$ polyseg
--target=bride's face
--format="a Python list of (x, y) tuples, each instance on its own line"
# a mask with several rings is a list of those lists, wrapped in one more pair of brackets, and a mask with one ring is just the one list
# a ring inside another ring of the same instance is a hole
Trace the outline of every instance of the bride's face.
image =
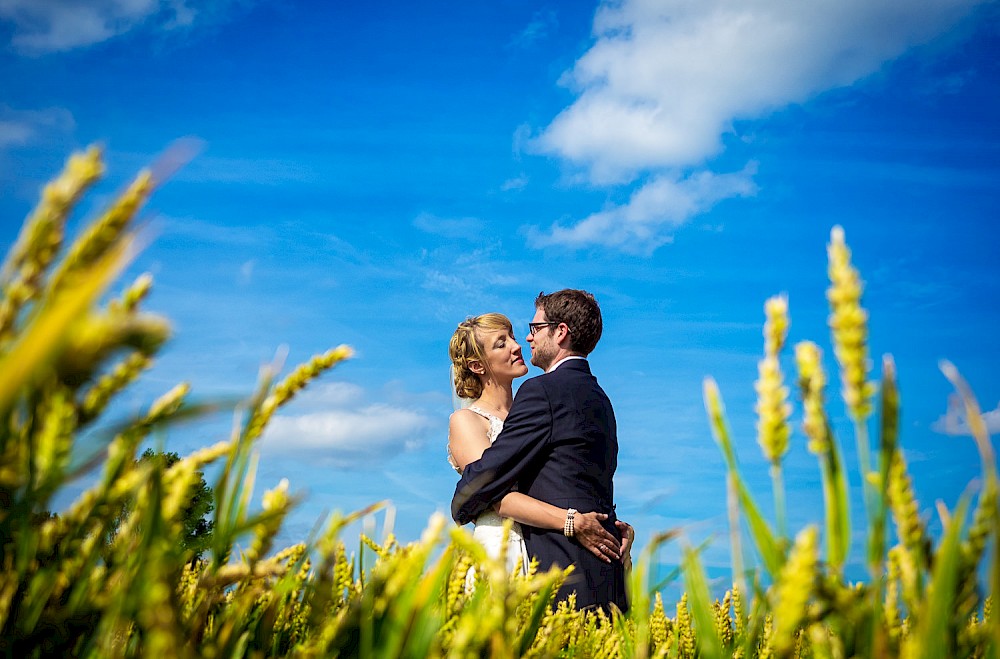
[(482, 339), (484, 351), (489, 366), (489, 370), (497, 380), (513, 379), (524, 375), (529, 371), (522, 356), (522, 350), (511, 332), (505, 329), (482, 333)]

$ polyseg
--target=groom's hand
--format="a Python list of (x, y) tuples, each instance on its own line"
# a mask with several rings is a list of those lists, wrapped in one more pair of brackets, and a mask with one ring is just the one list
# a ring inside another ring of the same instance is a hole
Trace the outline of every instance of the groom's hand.
[(583, 513), (577, 512), (574, 518), (574, 538), (592, 553), (605, 562), (609, 563), (613, 560), (620, 560), (621, 554), (619, 550), (620, 541), (602, 526), (601, 521), (608, 519), (608, 514), (593, 512)]
[(622, 562), (623, 562), (627, 571), (631, 571), (632, 563), (630, 550), (635, 538), (634, 528), (629, 524), (621, 520), (616, 520), (615, 524), (622, 536), (621, 549)]
[(621, 555), (627, 555), (635, 536), (634, 528), (629, 524), (621, 520), (616, 520), (615, 524), (622, 536), (621, 545)]

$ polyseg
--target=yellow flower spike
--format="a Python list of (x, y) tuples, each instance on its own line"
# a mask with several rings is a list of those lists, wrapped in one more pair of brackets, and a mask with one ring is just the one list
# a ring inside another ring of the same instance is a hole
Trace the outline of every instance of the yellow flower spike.
[(72, 333), (68, 338), (66, 352), (58, 364), (60, 372), (74, 376), (76, 380), (86, 379), (98, 368), (100, 363), (114, 351), (123, 348), (131, 348), (150, 355), (158, 350), (170, 336), (171, 328), (167, 320), (152, 314), (101, 313), (91, 314), (77, 322)]
[(222, 441), (210, 446), (199, 450), (182, 459), (171, 468), (175, 467), (180, 464), (191, 464), (193, 468), (197, 469), (226, 455), (230, 450), (232, 446), (231, 442), (227, 441)]
[(68, 393), (59, 389), (50, 397), (41, 426), (41, 431), (35, 437), (33, 454), (35, 487), (47, 487), (50, 480), (56, 481), (68, 464), (72, 442), (71, 434), (75, 420), (75, 410)]
[(745, 632), (747, 621), (747, 617), (744, 608), (744, 603), (742, 591), (738, 586), (734, 585), (732, 592), (732, 604), (734, 623), (734, 633), (736, 638), (741, 638)]
[(187, 383), (180, 383), (154, 401), (143, 421), (145, 425), (151, 425), (171, 415), (177, 411), (183, 403), (184, 399), (190, 391), (190, 385)]
[(683, 593), (680, 600), (676, 605), (676, 626), (679, 642), (680, 656), (694, 658), (696, 655), (696, 643), (694, 630), (692, 624), (692, 619), (687, 604), (687, 594)]
[(789, 390), (783, 383), (783, 378), (777, 356), (768, 354), (759, 364), (759, 378), (755, 385), (758, 396), (756, 408), (758, 415), (758, 442), (765, 456), (774, 467), (778, 466), (788, 449), (790, 430), (788, 423), (792, 411), (791, 406), (787, 401)]
[(196, 473), (194, 467), (188, 463), (179, 462), (173, 466), (181, 466), (178, 470), (171, 469), (163, 476), (164, 494), (163, 515), (170, 522), (178, 522), (189, 499), (190, 488), (196, 483)]
[(103, 215), (87, 227), (84, 232), (74, 243), (53, 276), (51, 287), (54, 291), (63, 286), (71, 275), (101, 258), (108, 249), (119, 240), (139, 209), (155, 187), (149, 170), (140, 173), (136, 178)]
[(666, 644), (668, 635), (668, 621), (666, 617), (661, 594), (660, 592), (656, 592), (653, 611), (650, 617), (650, 632), (653, 644), (655, 650)]
[(842, 394), (849, 415), (854, 422), (857, 448), (866, 507), (870, 515), (874, 513), (876, 495), (866, 479), (872, 468), (866, 421), (872, 411), (872, 400), (876, 392), (876, 385), (867, 379), (872, 364), (868, 358), (867, 337), (867, 312), (861, 307), (862, 283), (858, 273), (851, 263), (851, 253), (845, 242), (843, 229), (837, 225), (831, 232), (831, 239), (828, 249), (829, 264), (828, 271), (831, 284), (827, 294), (831, 309), (829, 324), (832, 331), (835, 355), (840, 366)]
[(98, 179), (103, 173), (104, 169), (101, 159), (101, 149), (95, 146), (90, 146), (85, 152), (73, 154), (69, 159), (64, 170), (59, 177), (45, 186), (42, 193), (42, 206), (38, 209), (37, 214), (47, 214), (57, 212), (58, 208), (72, 205), (87, 187)]
[(112, 397), (137, 379), (139, 375), (152, 365), (152, 358), (138, 351), (132, 353), (119, 363), (109, 372), (101, 376), (84, 396), (79, 408), (79, 422), (83, 424), (97, 417), (105, 408)]
[(288, 493), (289, 481), (283, 478), (276, 487), (265, 492), (262, 498), (263, 519), (254, 526), (254, 535), (250, 547), (247, 552), (247, 559), (251, 564), (261, 559), (269, 550), (275, 536), (278, 532), (284, 519), (284, 514), (291, 505)]
[(886, 579), (886, 592), (884, 608), (884, 616), (889, 638), (893, 643), (898, 643), (902, 632), (901, 624), (902, 620), (900, 601), (900, 594), (901, 572), (899, 556), (899, 552), (890, 550), (888, 555)]
[(446, 593), (446, 611), (449, 617), (456, 615), (460, 612), (466, 593), (466, 575), (473, 564), (471, 559), (466, 553), (462, 552), (459, 555), (452, 569), (452, 573), (447, 586)]
[(907, 471), (905, 459), (898, 448), (891, 458), (889, 472), (888, 498), (893, 517), (897, 527), (897, 532), (903, 544), (909, 551), (922, 554), (927, 543), (923, 522), (920, 518), (919, 507), (914, 494), (911, 479)]
[(98, 180), (103, 172), (100, 149), (92, 146), (87, 151), (75, 154), (70, 157), (62, 173), (53, 181), (47, 184), (43, 190), (40, 203), (26, 221), (19, 237), (11, 249), (0, 276), (4, 299), (0, 303), (0, 339), (8, 337), (22, 305), (38, 293), (42, 276), (54, 258), (62, 243), (65, 223), (70, 211), (88, 187)]
[(788, 448), (791, 433), (788, 421), (792, 412), (791, 405), (787, 402), (789, 391), (785, 384), (777, 355), (784, 345), (789, 323), (787, 298), (782, 295), (770, 298), (765, 304), (766, 321), (764, 326), (765, 356), (758, 364), (759, 378), (756, 382), (757, 402), (755, 409), (758, 415), (757, 428), (757, 440), (765, 457), (771, 464), (770, 471), (778, 529), (781, 536), (785, 535), (785, 502), (781, 462)]
[(248, 439), (253, 439), (259, 436), (277, 409), (289, 401), (313, 379), (336, 364), (353, 356), (353, 349), (345, 345), (341, 345), (322, 354), (313, 356), (310, 360), (296, 368), (285, 380), (278, 384), (262, 403), (259, 410), (249, 422), (246, 433)]
[(280, 508), (287, 504), (288, 500), (288, 493), (289, 483), (287, 479), (283, 478), (276, 487), (265, 492), (262, 499), (262, 506), (265, 511), (272, 511)]
[(803, 408), (803, 428), (809, 440), (807, 448), (819, 458), (822, 478), (825, 512), (827, 560), (835, 570), (840, 570), (849, 553), (851, 532), (847, 481), (838, 447), (831, 436), (828, 420), (825, 409), (824, 390), (826, 383), (826, 377), (822, 367), (822, 352), (816, 344), (807, 341), (796, 344), (795, 351)]
[(732, 600), (732, 591), (727, 591), (721, 603), (716, 601), (713, 606), (713, 610), (715, 617), (715, 625), (717, 633), (725, 649), (732, 646), (734, 641), (734, 635), (733, 622), (730, 615)]
[(153, 276), (147, 272), (139, 276), (124, 292), (119, 300), (114, 301), (116, 308), (123, 312), (130, 312), (135, 310), (138, 306), (148, 295), (151, 289), (153, 282)]
[(778, 295), (770, 298), (765, 302), (765, 309), (766, 321), (764, 326), (765, 348), (765, 354), (775, 355), (780, 352), (786, 339), (789, 325), (788, 312), (788, 301), (786, 295)]
[(346, 549), (342, 542), (338, 542), (334, 550), (333, 577), (333, 589), (335, 601), (345, 603), (350, 596), (354, 582), (353, 575), (354, 571), (350, 561), (347, 560)]
[(772, 643), (778, 656), (787, 656), (794, 647), (796, 634), (805, 616), (808, 603), (814, 591), (816, 583), (816, 570), (818, 558), (818, 529), (814, 526), (810, 526), (799, 533), (791, 550), (788, 561), (779, 576), (772, 590), (774, 618), (774, 632)]
[(799, 373), (799, 384), (802, 395), (804, 416), (803, 428), (809, 440), (809, 450), (818, 456), (830, 450), (830, 441), (824, 405), (824, 391), (826, 383), (826, 377), (821, 364), (822, 352), (816, 344), (806, 341), (796, 344), (795, 349), (796, 362)]

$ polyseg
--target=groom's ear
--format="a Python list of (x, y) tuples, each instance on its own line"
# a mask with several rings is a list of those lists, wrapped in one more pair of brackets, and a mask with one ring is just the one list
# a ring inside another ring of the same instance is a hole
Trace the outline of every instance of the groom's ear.
[(555, 334), (556, 343), (562, 347), (564, 342), (566, 343), (567, 347), (571, 344), (572, 340), (570, 335), (571, 333), (568, 326), (564, 323), (560, 323), (555, 330), (554, 334)]

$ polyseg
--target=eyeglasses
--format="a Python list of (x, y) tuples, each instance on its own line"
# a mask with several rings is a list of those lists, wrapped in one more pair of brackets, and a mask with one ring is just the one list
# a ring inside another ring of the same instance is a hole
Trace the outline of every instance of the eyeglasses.
[(529, 330), (529, 335), (534, 336), (538, 330), (544, 327), (553, 326), (557, 326), (561, 323), (555, 322), (534, 322), (528, 324)]

